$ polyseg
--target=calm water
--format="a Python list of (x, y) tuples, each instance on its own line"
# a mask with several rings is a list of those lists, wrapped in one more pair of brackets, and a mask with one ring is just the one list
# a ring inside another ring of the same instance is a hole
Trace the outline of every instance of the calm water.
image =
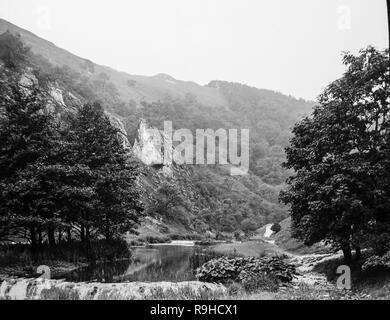
[(85, 267), (61, 276), (60, 278), (75, 282), (91, 281), (106, 282), (116, 282), (139, 281), (149, 282), (156, 281), (182, 281), (195, 280), (194, 272), (196, 268), (218, 255), (207, 250), (208, 247), (175, 245), (157, 245), (146, 248), (135, 248), (132, 259), (127, 261), (120, 261), (113, 263), (102, 263)]

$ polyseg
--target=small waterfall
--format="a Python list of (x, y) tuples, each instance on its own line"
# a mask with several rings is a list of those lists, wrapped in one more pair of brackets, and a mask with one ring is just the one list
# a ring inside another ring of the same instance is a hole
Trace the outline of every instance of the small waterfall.
[(66, 282), (62, 280), (30, 279), (23, 279), (5, 279), (0, 286), (0, 299), (21, 300), (38, 300), (42, 299), (51, 300), (129, 300), (156, 299), (161, 298), (167, 295), (186, 293), (190, 292), (192, 296), (202, 297), (206, 294), (214, 293), (213, 294), (222, 295), (226, 294), (227, 289), (223, 285), (199, 282), (200, 281), (172, 282), (142, 282), (114, 283), (110, 284), (93, 282), (89, 283), (80, 283)]

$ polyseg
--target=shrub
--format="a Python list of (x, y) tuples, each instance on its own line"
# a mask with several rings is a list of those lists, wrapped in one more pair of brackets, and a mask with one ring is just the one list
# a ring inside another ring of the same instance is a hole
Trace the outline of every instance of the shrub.
[(240, 273), (238, 278), (246, 292), (252, 293), (260, 290), (271, 291), (278, 291), (278, 283), (279, 283), (278, 279), (271, 275), (259, 274), (249, 271), (244, 270)]
[(271, 230), (275, 233), (279, 233), (277, 232), (281, 231), (281, 225), (279, 223), (275, 223), (271, 226)]
[(70, 288), (59, 288), (53, 287), (49, 289), (43, 289), (41, 293), (40, 298), (42, 300), (80, 300), (80, 296), (78, 295), (77, 291), (73, 290)]
[(287, 282), (291, 281), (296, 273), (295, 268), (293, 265), (285, 263), (279, 257), (261, 257), (263, 258), (247, 257), (243, 258), (239, 257), (230, 258), (226, 257), (220, 257), (222, 258), (212, 259), (204, 264), (196, 270), (196, 276), (200, 281), (225, 283), (231, 281), (236, 281), (240, 282), (249, 280), (248, 273), (252, 276), (262, 276), (273, 277), (276, 282)]
[(208, 239), (203, 240), (195, 241), (195, 245), (204, 246), (209, 246), (215, 244), (215, 241)]
[(171, 241), (170, 237), (166, 236), (147, 236), (144, 238), (146, 242), (150, 244), (163, 243), (169, 243)]
[(127, 86), (131, 88), (136, 86), (136, 81), (132, 79), (128, 79), (126, 82)]
[(385, 255), (381, 256), (373, 255), (368, 258), (367, 259), (362, 266), (362, 270), (365, 271), (382, 271), (390, 270), (390, 251), (388, 251)]
[(245, 234), (248, 234), (255, 231), (257, 228), (257, 223), (253, 219), (247, 218), (248, 219), (244, 219), (241, 223), (241, 228)]
[(144, 246), (146, 243), (144, 239), (134, 239), (136, 240), (131, 240), (129, 244), (131, 245), (129, 246)]
[(29, 48), (24, 45), (19, 34), (15, 35), (10, 32), (11, 31), (7, 31), (0, 35), (0, 58), (4, 63), (6, 67), (16, 69), (23, 67), (26, 62), (26, 57), (30, 50)]
[(171, 240), (192, 240), (199, 241), (203, 240), (203, 237), (201, 235), (195, 234), (184, 234), (186, 235), (180, 234), (170, 234), (169, 236)]

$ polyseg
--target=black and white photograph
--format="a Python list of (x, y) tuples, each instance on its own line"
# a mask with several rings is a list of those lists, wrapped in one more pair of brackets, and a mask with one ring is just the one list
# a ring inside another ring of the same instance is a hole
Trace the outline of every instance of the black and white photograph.
[(226, 316), (240, 316), (245, 310), (239, 301), (260, 307), (268, 301), (328, 300), (390, 300), (390, 115), (389, 0), (0, 0), (0, 310), (7, 300), (126, 300), (125, 309), (142, 300), (145, 319)]

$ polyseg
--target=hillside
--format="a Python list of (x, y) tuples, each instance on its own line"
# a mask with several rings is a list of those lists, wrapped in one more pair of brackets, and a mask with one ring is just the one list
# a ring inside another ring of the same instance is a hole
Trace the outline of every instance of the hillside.
[(61, 67), (66, 66), (86, 77), (91, 81), (98, 80), (101, 74), (105, 74), (118, 91), (120, 99), (126, 103), (139, 105), (143, 101), (151, 102), (159, 100), (166, 96), (183, 97), (187, 94), (191, 94), (196, 95), (200, 102), (208, 106), (225, 106), (226, 102), (223, 96), (216, 89), (201, 86), (193, 82), (189, 82), (177, 80), (168, 75), (160, 74), (151, 77), (138, 75), (132, 75), (122, 72), (117, 71), (109, 67), (96, 64), (86, 59), (77, 56), (67, 51), (56, 46), (52, 43), (37, 36), (32, 33), (2, 19), (0, 19), (0, 34), (8, 30), (14, 33), (19, 33), (24, 42), (29, 46), (34, 54), (41, 56), (54, 66)]
[[(51, 108), (60, 114), (71, 110), (88, 101), (100, 101), (116, 126), (120, 127), (126, 137), (125, 142), (130, 148), (139, 134), (138, 125), (142, 117), (150, 126), (162, 129), (164, 119), (172, 121), (174, 128), (187, 128), (193, 131), (198, 128), (250, 128), (250, 171), (247, 175), (234, 177), (222, 166), (201, 166), (173, 167), (170, 175), (166, 175), (160, 168), (153, 168), (140, 161), (140, 165), (144, 167), (143, 181), (149, 216), (162, 220), (167, 228), (176, 225), (175, 230), (203, 233), (207, 231), (218, 232), (249, 231), (266, 223), (280, 221), (287, 216), (287, 209), (278, 203), (278, 194), (290, 172), (281, 167), (284, 157), (283, 149), (289, 140), (291, 126), (303, 115), (309, 112), (314, 103), (301, 100), (275, 92), (223, 81), (211, 81), (206, 87), (195, 83), (177, 80), (163, 73), (150, 77), (126, 74), (76, 56), (35, 35), (4, 20), (0, 20), (0, 38), (7, 30), (15, 35), (19, 34), (22, 42), (29, 47), (26, 66), (17, 72), (2, 65), (4, 81), (10, 81), (10, 75), (21, 83), (34, 84), (47, 91), (53, 102)], [(160, 203), (167, 203), (166, 208)]]

